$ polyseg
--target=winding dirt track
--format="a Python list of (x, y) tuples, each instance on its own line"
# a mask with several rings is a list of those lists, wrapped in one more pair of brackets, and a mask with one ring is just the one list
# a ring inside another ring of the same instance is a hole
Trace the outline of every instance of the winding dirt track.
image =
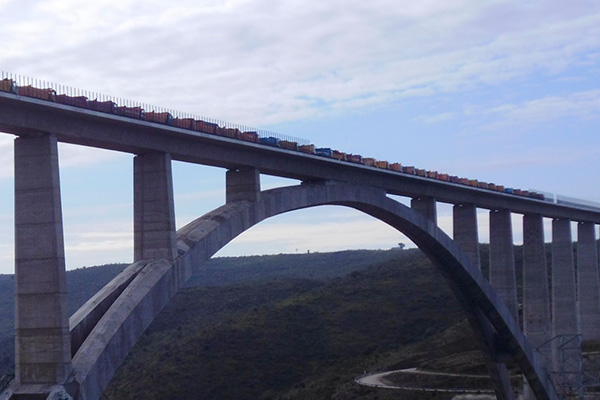
[(415, 387), (401, 386), (391, 384), (384, 379), (391, 374), (399, 373), (412, 374), (432, 375), (474, 378), (485, 378), (488, 376), (482, 375), (456, 374), (419, 370), (416, 368), (409, 368), (400, 370), (390, 371), (374, 374), (364, 375), (356, 378), (355, 382), (361, 385), (375, 387), (390, 389), (403, 390), (434, 392), (470, 393), (486, 393), (494, 394), (493, 390), (489, 389), (452, 388), (441, 388), (423, 387), (419, 388)]

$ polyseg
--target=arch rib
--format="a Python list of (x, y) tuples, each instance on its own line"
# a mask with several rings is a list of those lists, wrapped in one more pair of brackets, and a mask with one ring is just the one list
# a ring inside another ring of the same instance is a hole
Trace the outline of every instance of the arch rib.
[[(264, 219), (290, 211), (324, 205), (339, 205), (353, 208), (379, 219), (407, 235), (431, 260), (448, 281), (471, 321), (479, 321), (480, 329), (476, 332), (489, 348), (495, 342), (503, 343), (520, 367), (538, 400), (557, 400), (557, 394), (529, 344), (505, 305), (478, 269), (447, 235), (420, 214), (386, 196), (384, 191), (372, 188), (337, 184), (303, 184), (303, 185), (263, 191), (258, 202), (240, 201), (229, 203), (195, 220), (178, 231), (177, 244), (179, 255), (175, 261), (157, 260), (147, 261), (91, 331), (73, 358), (74, 380), (71, 391), (75, 398), (82, 400), (98, 399), (127, 354), (146, 328), (182, 285), (203, 263), (238, 235)], [(483, 331), (487, 332), (487, 338), (481, 338)]]

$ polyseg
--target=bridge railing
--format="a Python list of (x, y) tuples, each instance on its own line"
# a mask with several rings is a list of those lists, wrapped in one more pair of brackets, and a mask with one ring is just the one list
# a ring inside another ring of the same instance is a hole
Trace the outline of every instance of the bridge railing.
[(119, 106), (132, 107), (139, 107), (146, 112), (167, 113), (171, 114), (175, 118), (187, 119), (189, 118), (216, 124), (222, 128), (231, 128), (249, 132), (256, 132), (261, 137), (274, 137), (280, 140), (285, 140), (304, 145), (311, 142), (305, 139), (289, 135), (253, 127), (247, 125), (234, 123), (226, 121), (171, 109), (146, 103), (135, 101), (91, 91), (76, 88), (47, 81), (2, 71), (0, 73), (0, 80), (8, 79), (14, 81), (18, 87), (29, 86), (40, 89), (50, 89), (54, 90), (56, 94), (63, 94), (72, 97), (85, 97), (89, 100), (97, 100), (101, 102), (111, 101), (115, 103)]

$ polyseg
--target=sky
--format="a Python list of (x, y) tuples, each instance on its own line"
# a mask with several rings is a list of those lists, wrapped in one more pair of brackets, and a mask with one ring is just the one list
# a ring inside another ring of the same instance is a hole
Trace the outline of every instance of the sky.
[[(208, 0), (170, 1), (103, 0), (91, 2), (71, 0), (0, 0), (0, 70), (72, 87), (302, 137), (319, 146), (524, 189), (535, 189), (600, 202), (600, 2), (594, 1), (396, 0), (319, 0)], [(59, 148), (66, 259), (68, 269), (114, 262), (132, 262), (133, 248), (132, 155), (61, 144)], [(218, 253), (223, 256), (324, 251), (354, 248), (390, 248), (408, 240), (392, 229), (355, 211), (334, 206), (291, 213), (268, 220), (243, 234)], [(177, 223), (178, 228), (224, 203), (225, 170), (176, 162), (173, 166)], [(0, 273), (14, 272), (13, 135), (0, 135)], [(451, 236), (451, 206), (439, 205), (439, 225)], [(298, 183), (261, 176), (263, 189)], [(487, 239), (487, 210), (480, 210), (480, 240)], [(520, 241), (520, 215), (513, 216), (515, 243)]]

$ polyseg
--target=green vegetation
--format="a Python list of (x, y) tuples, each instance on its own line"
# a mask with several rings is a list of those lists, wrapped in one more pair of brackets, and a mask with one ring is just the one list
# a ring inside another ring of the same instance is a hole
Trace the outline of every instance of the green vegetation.
[[(352, 251), (289, 255), (218, 258), (210, 261), (188, 283), (158, 317), (140, 340), (107, 390), (105, 399), (173, 399), (177, 398), (282, 400), (286, 399), (385, 400), (398, 398), (398, 392), (358, 386), (353, 379), (365, 371), (375, 372), (417, 367), (429, 370), (478, 374), (487, 373), (457, 303), (442, 278), (419, 250), (395, 250), (385, 251)], [(14, 282), (12, 276), (1, 275), (0, 280), (0, 376), (11, 371), (14, 363)], [(123, 269), (123, 264), (73, 270), (68, 273), (71, 313)], [(452, 394), (413, 392), (402, 392), (402, 399), (449, 399)], [(420, 377), (424, 381), (435, 381), (436, 385), (457, 384), (457, 378)], [(478, 378), (459, 382), (484, 388), (490, 383)], [(515, 252), (518, 279), (522, 263), (522, 250), (516, 246)], [(481, 247), (484, 274), (488, 266), (488, 246)], [(406, 382), (406, 374), (388, 376), (389, 382)]]
[(439, 274), (419, 251), (388, 251), (390, 258), (373, 264), (366, 270), (353, 272), (344, 277), (330, 280), (282, 279), (219, 287), (189, 288), (183, 290), (158, 317), (132, 352), (106, 392), (106, 399), (152, 399), (185, 398), (222, 399), (349, 399), (369, 393), (385, 398), (377, 389), (364, 388), (352, 383), (355, 376), (374, 366), (395, 367), (401, 358), (397, 357), (405, 346), (419, 342), (454, 325), (461, 320), (460, 310)]

